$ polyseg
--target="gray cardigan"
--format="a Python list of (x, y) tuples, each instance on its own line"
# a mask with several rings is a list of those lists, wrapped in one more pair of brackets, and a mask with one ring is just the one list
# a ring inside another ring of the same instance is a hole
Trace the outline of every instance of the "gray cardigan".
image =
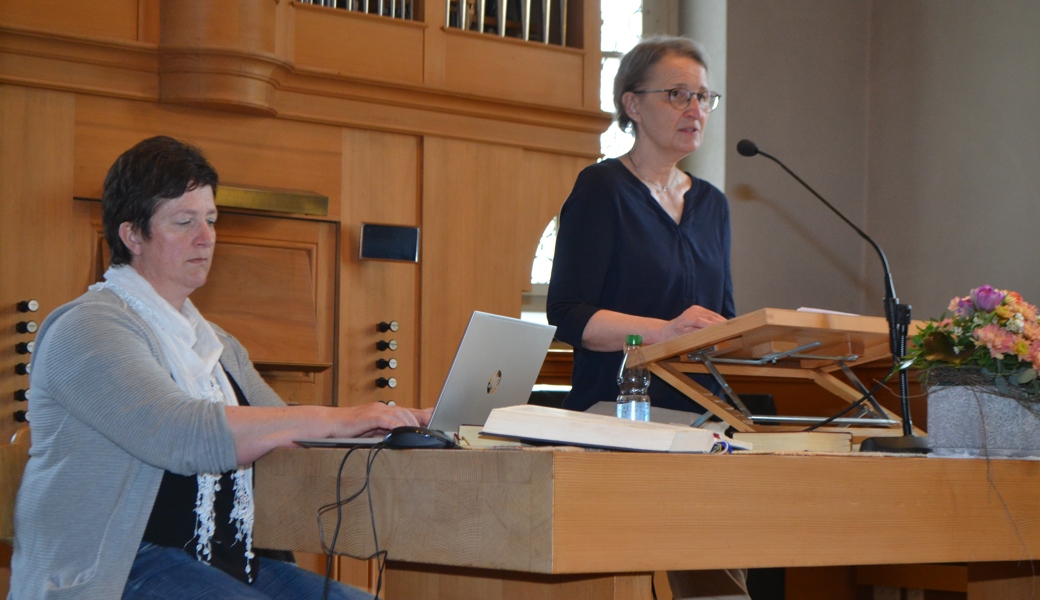
[[(181, 475), (232, 470), (236, 465), (235, 447), (222, 405), (191, 399), (173, 382), (155, 334), (141, 318), (110, 290), (92, 291), (52, 312), (40, 328), (33, 357), (29, 406), (32, 446), (16, 504), (10, 600), (120, 598), (152, 508), (165, 469)], [(272, 389), (260, 378), (243, 347), (232, 336), (214, 326), (224, 348), (220, 361), (253, 406), (285, 406)]]

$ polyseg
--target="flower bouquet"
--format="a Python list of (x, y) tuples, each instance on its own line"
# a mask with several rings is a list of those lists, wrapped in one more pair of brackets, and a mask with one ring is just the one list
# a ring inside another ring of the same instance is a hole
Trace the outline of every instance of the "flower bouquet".
[(974, 289), (965, 297), (954, 297), (942, 319), (928, 321), (912, 339), (913, 347), (906, 358), (909, 366), (920, 370), (924, 385), (964, 385), (993, 387), (1001, 394), (1025, 401), (1040, 402), (1040, 325), (1036, 306), (1024, 301), (1018, 293), (985, 285)]
[(936, 454), (949, 456), (1040, 457), (1040, 326), (1036, 307), (1026, 302), (1017, 292), (995, 289), (987, 285), (972, 290), (967, 297), (955, 297), (942, 318), (926, 322), (912, 339), (912, 347), (903, 365), (919, 369), (922, 383), (928, 391), (928, 431), (930, 444)]

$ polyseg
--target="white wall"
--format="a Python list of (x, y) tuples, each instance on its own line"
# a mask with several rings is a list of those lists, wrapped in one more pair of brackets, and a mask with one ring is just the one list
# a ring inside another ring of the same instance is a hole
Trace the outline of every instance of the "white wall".
[(746, 137), (780, 159), (853, 220), (862, 223), (867, 213), (867, 179), (865, 153), (867, 138), (870, 4), (859, 0), (789, 0), (774, 2), (755, 0), (729, 0), (727, 22), (727, 138), (726, 189), (733, 215), (733, 270), (737, 309), (741, 313), (767, 306), (786, 308), (808, 306), (881, 315), (880, 302), (863, 305), (865, 245), (836, 217), (778, 167), (763, 157), (743, 158), (734, 149), (737, 141)]
[[(784, 161), (878, 240), (888, 254), (900, 299), (915, 306), (916, 318), (938, 316), (952, 297), (984, 283), (1015, 289), (1035, 303), (1040, 301), (1040, 239), (1036, 229), (1040, 207), (1040, 4), (1032, 0), (973, 1), (969, 0), (799, 0), (780, 2), (730, 0), (728, 20), (728, 143), (747, 136)], [(762, 158), (742, 159), (731, 148), (725, 176), (734, 214), (734, 275), (741, 312), (764, 306), (793, 307), (804, 304), (880, 315), (881, 275), (876, 255), (774, 165)]]
[(901, 298), (913, 304), (915, 318), (938, 316), (952, 297), (984, 283), (1019, 291), (1031, 303), (1040, 303), (1040, 42), (1040, 3), (1035, 0), (974, 1), (970, 0), (874, 0), (871, 22), (871, 84), (869, 158), (869, 222), (889, 254)]
[[(745, 136), (786, 163), (875, 238), (887, 252), (900, 300), (913, 305), (915, 318), (938, 317), (952, 297), (984, 283), (1020, 291), (1029, 302), (1040, 303), (1040, 19), (1040, 1), (1023, 0), (644, 0), (648, 19), (661, 29), (706, 39), (717, 64), (720, 47), (726, 63), (724, 109), (709, 122), (708, 139), (690, 163), (694, 172), (717, 183), (720, 163), (733, 214), (733, 266), (738, 313), (766, 306), (793, 308), (804, 305), (880, 315), (883, 290), (878, 258), (871, 248), (767, 158), (741, 158), (733, 147)], [(725, 23), (725, 36), (709, 29), (719, 26), (718, 14)]]

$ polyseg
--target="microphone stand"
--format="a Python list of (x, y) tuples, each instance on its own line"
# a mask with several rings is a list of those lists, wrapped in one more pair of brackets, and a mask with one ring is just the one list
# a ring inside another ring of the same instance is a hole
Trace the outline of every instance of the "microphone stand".
[(902, 360), (906, 353), (908, 332), (911, 319), (911, 305), (901, 303), (895, 293), (891, 272), (887, 258), (878, 244), (867, 234), (852, 222), (777, 158), (760, 150), (752, 141), (744, 139), (737, 144), (738, 152), (744, 156), (762, 155), (776, 163), (854, 230), (862, 238), (872, 246), (880, 258), (884, 272), (884, 286), (885, 290), (884, 305), (885, 315), (889, 325), (889, 340), (895, 368), (898, 369), (903, 433), (902, 437), (877, 437), (864, 439), (860, 447), (860, 451), (870, 451), (900, 453), (928, 453), (932, 451), (927, 445), (927, 438), (914, 436), (909, 397), (909, 383), (907, 370), (902, 366)]

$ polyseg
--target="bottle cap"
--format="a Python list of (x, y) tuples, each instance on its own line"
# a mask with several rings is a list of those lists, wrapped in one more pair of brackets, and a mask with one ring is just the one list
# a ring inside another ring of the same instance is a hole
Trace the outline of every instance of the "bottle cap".
[(630, 346), (633, 345), (642, 345), (642, 336), (634, 334), (629, 334), (626, 339), (626, 345)]

